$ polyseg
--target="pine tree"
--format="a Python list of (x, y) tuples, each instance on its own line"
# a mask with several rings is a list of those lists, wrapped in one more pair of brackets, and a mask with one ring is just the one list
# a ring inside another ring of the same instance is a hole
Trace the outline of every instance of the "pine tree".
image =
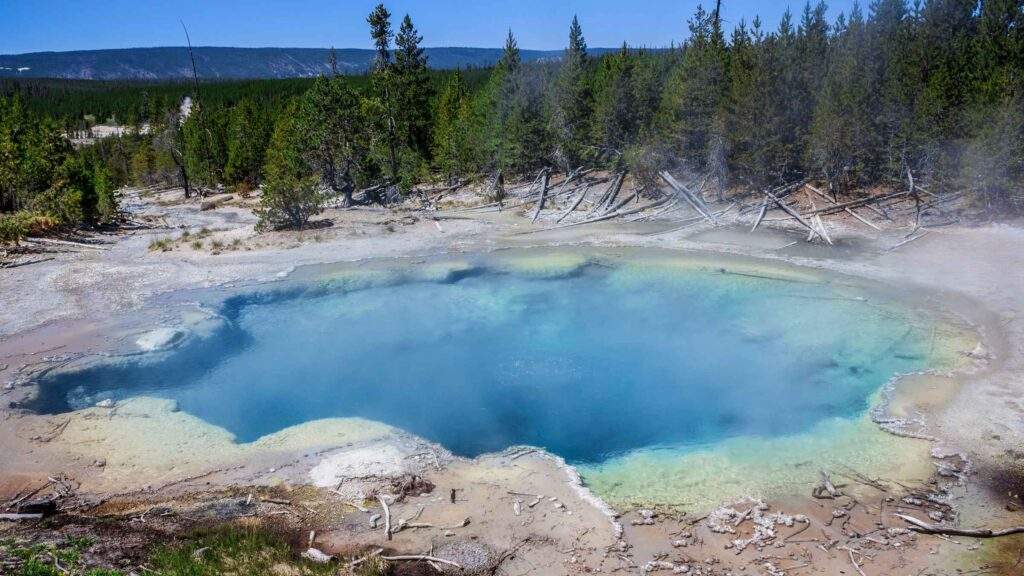
[(743, 21), (734, 29), (731, 44), (727, 105), (729, 156), (728, 164), (731, 171), (748, 179), (761, 187), (773, 180), (772, 152), (773, 141), (777, 136), (774, 132), (773, 58), (772, 49), (775, 42), (766, 40), (760, 28), (760, 21), (755, 19), (751, 33)]
[(535, 171), (546, 165), (553, 152), (551, 148), (552, 140), (549, 130), (550, 120), (547, 113), (547, 90), (550, 80), (546, 74), (547, 68), (527, 69), (521, 66), (515, 73), (515, 90), (512, 94), (504, 134), (504, 141), (499, 158), (499, 167), (509, 174), (522, 174)]
[(366, 19), (371, 29), (371, 37), (373, 41), (376, 52), (373, 67), (376, 72), (387, 68), (391, 65), (391, 42), (393, 33), (390, 21), (391, 15), (383, 4), (378, 4)]
[(258, 230), (267, 230), (288, 226), (302, 229), (312, 216), (321, 212), (327, 197), (321, 192), (318, 180), (303, 157), (305, 138), (300, 120), (301, 112), (298, 102), (292, 102), (276, 123), (267, 151), (264, 169), (265, 179), (259, 207), (254, 211), (259, 219)]
[(502, 56), (498, 64), (499, 67), (503, 68), (505, 72), (510, 73), (517, 71), (521, 63), (521, 56), (517, 41), (510, 28), (507, 34)]
[(502, 56), (492, 70), (484, 87), (475, 94), (472, 100), (472, 128), (469, 133), (470, 146), (479, 156), (478, 167), (488, 171), (501, 169), (502, 159), (506, 157), (505, 149), (508, 141), (507, 127), (512, 109), (512, 102), (518, 90), (519, 72), (521, 65), (520, 54), (514, 34), (509, 29)]
[(589, 143), (588, 138), (590, 131), (589, 123), (593, 108), (588, 66), (587, 47), (578, 19), (574, 16), (570, 28), (569, 45), (565, 52), (556, 82), (555, 98), (552, 117), (552, 133), (556, 140), (556, 156), (565, 171), (571, 170), (581, 165), (587, 153)]
[(723, 111), (724, 97), (727, 87), (726, 69), (727, 61), (726, 47), (719, 20), (699, 6), (689, 25), (691, 35), (684, 47), (681, 61), (674, 68), (666, 83), (656, 120), (656, 129), (670, 152), (697, 170), (709, 172), (720, 181), (724, 176), (724, 132)]
[(981, 7), (970, 67), (975, 70), (972, 93), (973, 103), (990, 105), (1003, 102), (1009, 94), (1024, 89), (1024, 3), (1020, 0), (984, 0)]
[(604, 155), (621, 153), (632, 141), (636, 131), (636, 103), (634, 98), (632, 76), (635, 63), (625, 43), (617, 53), (603, 57), (600, 61), (594, 78), (594, 89), (595, 99), (592, 122), (593, 138), (599, 151)]
[(814, 173), (820, 174), (833, 190), (846, 190), (869, 182), (880, 141), (875, 132), (875, 118), (876, 110), (874, 89), (872, 56), (867, 27), (859, 7), (855, 4), (847, 21), (838, 22), (830, 55), (830, 66), (815, 110), (809, 154), (809, 163)]
[(424, 159), (429, 158), (431, 111), (430, 105), (433, 94), (433, 90), (427, 66), (427, 59), (420, 45), (423, 39), (413, 25), (411, 18), (406, 14), (396, 38), (396, 48), (394, 70), (398, 90), (397, 101), (399, 138), (403, 146), (408, 147), (415, 154)]
[(809, 1), (805, 6), (796, 41), (797, 69), (795, 80), (799, 87), (796, 92), (797, 100), (789, 104), (794, 108), (792, 116), (797, 124), (793, 154), (795, 163), (806, 173), (804, 162), (810, 143), (810, 135), (811, 123), (824, 80), (828, 72), (828, 62), (830, 43), (830, 26), (826, 19), (827, 6), (822, 0), (812, 7)]
[(397, 94), (399, 90), (395, 73), (391, 60), (391, 42), (393, 35), (390, 20), (391, 13), (382, 4), (378, 4), (367, 18), (376, 52), (371, 78), (372, 96), (373, 100), (367, 103), (369, 107), (369, 118), (373, 119), (374, 148), (381, 162), (386, 168), (385, 173), (392, 185), (400, 180), (400, 171)]
[(346, 206), (352, 204), (352, 195), (357, 185), (363, 183), (369, 154), (369, 135), (366, 129), (358, 96), (347, 86), (343, 77), (329, 78), (320, 76), (299, 103), (299, 117), (296, 130), (302, 135), (301, 148), (304, 157), (319, 176), (323, 185), (333, 193), (342, 195)]
[(195, 105), (187, 120), (182, 125), (181, 130), (183, 162), (191, 181), (210, 188), (224, 181), (223, 174), (227, 158), (227, 115), (225, 111), (208, 106)]
[(459, 71), (455, 71), (449, 78), (438, 97), (434, 115), (432, 138), (432, 154), (435, 166), (450, 183), (457, 175), (466, 174), (472, 169), (472, 150), (468, 132), (471, 128), (471, 108), (470, 99), (462, 75)]
[(910, 17), (904, 0), (874, 0), (871, 6), (871, 15), (867, 24), (868, 39), (870, 50), (867, 57), (869, 64), (868, 79), (872, 84), (870, 90), (873, 95), (873, 133), (880, 143), (864, 145), (862, 169), (867, 180), (876, 180), (885, 177), (897, 177), (904, 173), (914, 116), (913, 107), (919, 82), (916, 71), (912, 68), (906, 50), (913, 40)]
[(269, 137), (269, 124), (264, 117), (264, 111), (252, 100), (247, 98), (238, 103), (231, 111), (228, 122), (227, 149), (227, 159), (224, 171), (225, 183), (236, 185), (243, 184), (246, 189), (254, 189), (258, 185), (267, 141)]

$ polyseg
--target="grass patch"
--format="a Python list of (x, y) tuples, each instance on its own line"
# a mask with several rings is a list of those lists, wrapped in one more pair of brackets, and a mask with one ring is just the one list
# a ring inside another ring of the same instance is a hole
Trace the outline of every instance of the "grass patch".
[(173, 248), (173, 242), (171, 238), (161, 238), (159, 239), (155, 239), (151, 241), (148, 247), (149, 251), (160, 251), (164, 252), (169, 251)]
[[(346, 562), (333, 561), (326, 564), (317, 564), (301, 558), (281, 535), (265, 529), (248, 527), (229, 526), (199, 530), (174, 544), (162, 544), (152, 550), (142, 567), (131, 569), (134, 573), (167, 576), (219, 576), (224, 575), (247, 576), (382, 576), (392, 573), (388, 562), (378, 559), (369, 559), (351, 573)], [(96, 543), (90, 538), (69, 538), (58, 544), (19, 544), (14, 539), (0, 540), (0, 574), (14, 576), (128, 576), (129, 571), (113, 570), (86, 566), (85, 553)]]
[[(0, 541), (0, 574), (10, 574), (14, 576), (125, 576), (120, 571), (87, 567), (82, 554), (94, 544), (90, 538), (69, 538), (59, 544), (46, 544), (20, 545), (10, 539)], [(8, 567), (12, 567), (8, 573)]]
[[(188, 542), (158, 549), (151, 557), (149, 567), (165, 576), (217, 576), (225, 574), (252, 576), (305, 576), (334, 575), (347, 573), (344, 569), (339, 572), (339, 563), (317, 564), (300, 558), (282, 538), (267, 531), (253, 528), (227, 527), (196, 532)], [(368, 576), (385, 573), (359, 571), (360, 576)]]

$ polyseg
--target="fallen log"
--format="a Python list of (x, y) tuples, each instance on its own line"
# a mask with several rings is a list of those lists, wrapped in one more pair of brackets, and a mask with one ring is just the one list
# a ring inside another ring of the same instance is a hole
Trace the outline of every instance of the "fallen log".
[[(691, 227), (706, 220), (702, 215), (691, 217), (680, 221), (685, 223), (681, 225), (667, 230), (643, 234), (646, 236), (657, 236), (671, 233)], [(713, 213), (716, 218), (726, 213), (734, 207), (736, 203), (734, 202), (722, 210)]]
[(382, 548), (378, 548), (370, 553), (362, 557), (352, 561), (349, 565), (350, 569), (354, 568), (369, 559), (382, 554), (384, 550)]
[(904, 240), (889, 248), (887, 251), (891, 252), (903, 246), (923, 237), (928, 234), (929, 230), (923, 230), (920, 234), (912, 235)]
[(522, 235), (556, 230), (604, 221), (618, 217), (631, 215), (641, 212), (646, 209), (659, 207), (670, 199), (667, 197), (646, 205), (628, 210), (606, 214), (581, 221), (548, 228), (530, 230), (517, 233), (516, 235)]
[[(828, 234), (826, 226), (819, 213), (814, 216), (814, 221), (818, 228), (818, 235), (827, 241), (831, 245), (833, 244)], [(810, 194), (808, 192), (807, 197), (812, 209), (816, 208), (814, 201)]]
[(624, 173), (617, 173), (602, 196), (592, 208), (588, 214), (588, 217), (598, 212), (607, 202), (609, 197), (612, 195), (613, 191), (617, 194), (618, 189), (621, 185), (624, 178)]
[(612, 213), (617, 211), (621, 209), (630, 202), (638, 198), (639, 192), (635, 190), (632, 194), (628, 196), (613, 207), (605, 211), (605, 214)]
[(556, 223), (559, 223), (578, 208), (588, 194), (591, 187), (587, 185), (576, 200), (556, 221)]
[(206, 211), (214, 209), (223, 204), (233, 199), (235, 197), (231, 194), (221, 194), (203, 199), (200, 203), (200, 211)]
[(42, 513), (15, 513), (13, 514), (5, 513), (0, 515), (0, 521), (14, 521), (37, 520), (44, 518)]
[[(872, 223), (853, 211), (850, 207), (844, 207), (843, 210), (844, 211), (862, 223), (876, 230), (882, 230), (878, 226)], [(810, 185), (805, 183), (804, 186), (827, 201), (833, 204), (838, 204), (833, 198), (825, 194), (825, 193)]]
[(907, 190), (895, 193), (879, 195), (869, 197), (837, 204), (806, 212), (803, 216), (810, 216), (816, 214), (826, 214), (841, 211), (846, 208), (865, 206), (871, 206), (878, 202), (885, 200), (908, 195)]
[(463, 569), (461, 565), (455, 562), (429, 555), (404, 555), (400, 556), (380, 556), (382, 559), (390, 561), (416, 561), (435, 562), (452, 566), (460, 570)]
[(894, 513), (895, 516), (900, 518), (912, 526), (909, 529), (919, 533), (980, 538), (993, 538), (1024, 533), (1024, 526), (1012, 527), (998, 530), (986, 529), (964, 529), (938, 526), (930, 524), (911, 516), (898, 513)]
[(48, 238), (30, 237), (26, 237), (25, 240), (35, 243), (42, 244), (62, 245), (79, 247), (96, 250), (104, 250), (107, 248), (100, 247), (105, 244), (112, 244), (112, 242), (106, 242), (90, 243)]
[(819, 471), (821, 481), (819, 485), (812, 490), (812, 497), (819, 499), (835, 499), (843, 494), (833, 484), (829, 475), (825, 470)]
[(612, 190), (603, 206), (602, 215), (616, 210), (622, 205), (618, 205), (614, 208), (612, 207), (624, 183), (626, 173), (624, 170), (620, 175), (616, 184)]
[[(809, 230), (816, 233), (814, 226), (794, 210), (785, 204), (778, 198), (769, 192), (765, 192), (766, 196), (776, 204), (780, 208), (799, 222)], [(827, 238), (825, 238), (831, 246), (832, 242)]]
[(0, 263), (0, 268), (7, 269), (11, 269), (21, 267), (53, 260), (56, 259), (53, 257), (49, 257), (45, 258), (40, 258), (26, 261), (5, 263)]
[(667, 171), (663, 171), (659, 173), (662, 178), (676, 193), (680, 195), (696, 210), (709, 221), (714, 225), (718, 225), (716, 220), (702, 200), (693, 196), (688, 189), (683, 186)]
[(647, 221), (669, 212), (675, 209), (679, 206), (680, 199), (677, 197), (675, 197), (664, 207), (649, 215), (645, 215), (638, 219), (640, 221)]

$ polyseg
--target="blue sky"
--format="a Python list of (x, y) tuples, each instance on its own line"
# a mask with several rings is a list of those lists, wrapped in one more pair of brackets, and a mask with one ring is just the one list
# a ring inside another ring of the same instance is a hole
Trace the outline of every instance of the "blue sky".
[[(306, 47), (370, 47), (364, 19), (377, 0), (315, 0), (311, 1), (257, 0), (246, 1), (208, 0), (153, 1), (139, 0), (0, 0), (0, 55), (35, 51), (184, 45), (179, 19), (186, 21), (194, 45)], [(385, 2), (396, 19), (409, 12), (428, 46), (500, 47), (506, 30), (511, 27), (517, 36), (521, 47), (544, 49), (564, 48), (569, 20), (577, 13), (590, 46), (616, 46), (627, 40), (631, 45), (665, 46), (686, 36), (685, 22), (697, 5), (699, 0), (580, 0), (576, 1), (538, 0), (397, 0)], [(769, 26), (774, 26), (788, 5), (798, 14), (805, 2), (768, 2), (752, 0), (723, 0), (723, 16), (728, 26), (758, 13)], [(831, 0), (830, 19), (851, 7), (854, 0)], [(715, 0), (704, 0), (705, 8)]]

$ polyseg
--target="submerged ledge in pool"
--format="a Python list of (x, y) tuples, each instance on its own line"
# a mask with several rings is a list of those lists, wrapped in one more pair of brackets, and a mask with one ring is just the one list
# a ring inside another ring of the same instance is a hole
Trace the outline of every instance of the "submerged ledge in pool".
[(677, 477), (682, 461), (723, 473), (718, 448), (755, 459), (768, 447), (799, 452), (815, 443), (801, 438), (881, 433), (867, 421), (866, 412), (878, 390), (895, 374), (951, 365), (954, 355), (936, 338), (937, 323), (850, 286), (831, 284), (797, 272), (779, 276), (731, 267), (731, 273), (683, 259), (587, 257), (572, 253), (491, 256), (479, 262), (442, 261), (404, 267), (346, 267), (229, 297), (221, 305), (222, 325), (208, 337), (190, 339), (175, 351), (122, 358), (45, 376), (33, 408), (53, 414), (90, 406), (100, 400), (148, 396), (174, 400), (180, 409), (231, 432), (246, 443), (291, 426), (323, 418), (356, 417), (383, 422), (441, 444), (459, 456), (474, 456), (522, 444), (541, 446), (580, 467), (599, 495), (611, 495), (628, 485), (632, 491)]

